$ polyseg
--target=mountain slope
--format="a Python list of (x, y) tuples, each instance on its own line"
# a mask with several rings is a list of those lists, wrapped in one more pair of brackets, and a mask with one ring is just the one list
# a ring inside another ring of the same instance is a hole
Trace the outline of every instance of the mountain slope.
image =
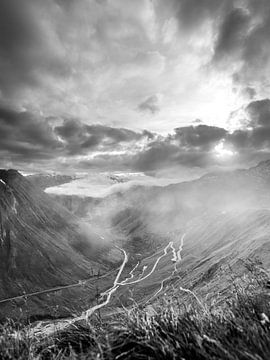
[[(221, 223), (225, 219), (224, 215), (238, 213), (247, 213), (250, 218), (251, 211), (270, 209), (270, 194), (269, 190), (270, 180), (270, 160), (250, 169), (208, 174), (197, 180), (170, 185), (165, 187), (135, 186), (128, 190), (113, 194), (103, 199), (81, 198), (74, 196), (70, 199), (64, 195), (57, 197), (58, 201), (67, 206), (86, 220), (100, 224), (115, 237), (121, 238), (129, 252), (146, 254), (154, 253), (158, 246), (165, 244), (173, 232), (184, 233), (187, 226), (190, 222), (194, 223), (196, 219), (214, 223), (217, 216), (221, 215), (220, 219)], [(228, 229), (224, 228), (225, 234)]]
[(0, 277), (0, 299), (11, 297), (21, 294), (51, 288), (56, 286), (72, 284), (80, 279), (89, 278), (91, 274), (104, 271), (110, 268), (110, 264), (107, 260), (106, 253), (109, 249), (103, 243), (99, 235), (93, 232), (90, 226), (81, 222), (73, 215), (53, 201), (50, 197), (38, 188), (34, 186), (24, 177), (14, 170), (0, 170)]
[(99, 206), (99, 212), (107, 213), (110, 218), (115, 220), (116, 214), (125, 214), (125, 209), (129, 209), (128, 215), (130, 218), (130, 209), (140, 213), (141, 219), (142, 217), (150, 230), (159, 234), (165, 234), (178, 229), (182, 230), (189, 221), (206, 214), (210, 217), (219, 213), (223, 213), (250, 209), (266, 209), (270, 208), (270, 194), (269, 190), (270, 182), (270, 161), (264, 162), (253, 168), (245, 170), (239, 170), (206, 175), (197, 180), (175, 184), (164, 187), (146, 187), (140, 186), (134, 187), (126, 192), (114, 194), (102, 201)]
[[(121, 246), (125, 249), (129, 260), (120, 280), (125, 282), (117, 288), (116, 294), (105, 308), (105, 312), (114, 312), (116, 306), (131, 304), (131, 298), (143, 304), (147, 301), (154, 302), (158, 297), (175, 291), (175, 295), (184, 299), (188, 292), (183, 292), (182, 288), (193, 291), (202, 298), (217, 292), (226, 293), (230, 287), (230, 269), (240, 274), (246, 272), (242, 262), (259, 259), (269, 269), (270, 247), (269, 237), (270, 229), (270, 202), (268, 193), (270, 178), (270, 163), (266, 162), (248, 170), (240, 170), (227, 173), (210, 174), (194, 181), (163, 187), (149, 187), (137, 186), (125, 192), (113, 194), (102, 200), (82, 199), (82, 203), (76, 198), (72, 198), (72, 203), (67, 202), (72, 209), (99, 227)], [(57, 204), (46, 194), (34, 187), (17, 173), (10, 171), (0, 172), (2, 192), (7, 191), (2, 202), (3, 223), (5, 242), (2, 258), (8, 259), (4, 269), (7, 281), (3, 276), (2, 284), (9, 283), (12, 277), (16, 279), (17, 289), (20, 283), (25, 287), (45, 281), (41, 276), (44, 265), (47, 275), (56, 275), (55, 284), (59, 284), (59, 278), (66, 284), (69, 280), (85, 278), (80, 274), (90, 272), (90, 267), (100, 268), (108, 257), (113, 258), (110, 246), (91, 246), (101, 242), (100, 237), (92, 235), (90, 245), (82, 234), (76, 217)], [(36, 255), (30, 257), (30, 271), (22, 265), (12, 243), (16, 244), (22, 258), (28, 257), (32, 250)], [(112, 272), (106, 282), (102, 280), (98, 285), (100, 292), (111, 288), (115, 276)], [(174, 251), (180, 251), (181, 247), (181, 260), (176, 265)], [(164, 254), (152, 273), (151, 270), (161, 254)], [(42, 253), (37, 265), (34, 260), (39, 253), (36, 248)], [(39, 278), (32, 276), (33, 269), (38, 269)], [(87, 299), (93, 299), (93, 286)], [(53, 260), (52, 264), (48, 264), (47, 254)], [(80, 288), (80, 301), (85, 298)], [(186, 234), (184, 242), (181, 246), (182, 234)], [(18, 282), (19, 276), (19, 269), (23, 279)], [(132, 273), (131, 268), (138, 262)], [(65, 263), (66, 259), (70, 259), (70, 263)], [(62, 198), (64, 205), (67, 199)], [(38, 243), (30, 249), (34, 242)], [(52, 278), (49, 284), (54, 284)], [(76, 299), (73, 293), (72, 300)]]
[[(215, 294), (215, 290), (222, 292), (229, 288), (231, 279), (229, 273), (233, 272), (241, 274), (246, 271), (244, 263), (248, 261), (261, 262), (268, 270), (270, 266), (270, 194), (269, 190), (270, 180), (270, 162), (264, 162), (253, 168), (223, 173), (209, 174), (197, 180), (163, 187), (149, 187), (137, 186), (125, 192), (114, 194), (93, 205), (93, 201), (89, 202), (88, 210), (84, 198), (85, 217), (89, 213), (96, 213), (96, 220), (102, 215), (102, 220), (112, 232), (123, 238), (123, 244), (134, 264), (139, 259), (140, 263), (134, 272), (134, 279), (141, 277), (144, 266), (147, 266), (149, 271), (168, 243), (173, 240), (175, 249), (179, 248), (181, 236), (186, 233), (182, 254), (182, 259), (174, 276), (170, 277), (174, 270), (173, 254), (171, 250), (164, 256), (151, 276), (133, 286), (123, 286), (118, 290), (114, 305), (128, 302), (131, 290), (135, 300), (141, 301), (151, 297), (160, 287), (163, 280), (169, 278), (164, 283), (164, 289), (159, 294), (170, 291), (169, 284), (195, 290), (195, 292), (205, 297), (208, 292)], [(178, 289), (178, 295), (183, 295)]]

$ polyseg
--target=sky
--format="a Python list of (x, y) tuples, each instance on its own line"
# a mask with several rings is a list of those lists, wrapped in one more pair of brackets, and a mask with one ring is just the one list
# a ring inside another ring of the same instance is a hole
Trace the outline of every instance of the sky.
[(270, 157), (270, 97), (269, 93), (270, 47), (270, 0), (19, 0), (0, 0), (0, 166), (34, 172), (49, 170), (62, 172), (121, 171), (142, 172), (155, 176), (171, 173), (198, 173), (217, 168), (245, 167)]

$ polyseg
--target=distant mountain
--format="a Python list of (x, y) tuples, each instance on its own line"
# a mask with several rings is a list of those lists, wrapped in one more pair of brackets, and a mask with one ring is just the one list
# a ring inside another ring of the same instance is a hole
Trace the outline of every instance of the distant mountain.
[(78, 196), (82, 198), (88, 197), (91, 198), (104, 198), (110, 194), (126, 190), (140, 184), (151, 186), (158, 184), (164, 186), (175, 182), (175, 179), (167, 178), (155, 178), (142, 173), (126, 172), (121, 173), (117, 172), (90, 172), (86, 174), (81, 174), (73, 180), (67, 183), (46, 188), (46, 192), (50, 194), (61, 195)]
[(57, 186), (63, 184), (68, 183), (76, 179), (76, 176), (65, 175), (57, 174), (34, 174), (32, 175), (28, 175), (27, 178), (30, 182), (36, 186), (37, 186), (44, 190), (49, 187)]
[(116, 207), (135, 207), (151, 221), (155, 227), (162, 228), (167, 231), (173, 227), (181, 227), (181, 224), (202, 214), (207, 212), (209, 216), (228, 211), (258, 209), (266, 209), (270, 208), (270, 161), (260, 163), (255, 167), (244, 170), (239, 170), (209, 174), (193, 181), (174, 184), (164, 187), (154, 187), (150, 188), (140, 187), (136, 187), (127, 191), (120, 196), (112, 198)]
[[(46, 194), (25, 177), (15, 170), (0, 170), (0, 300), (9, 297), (62, 285), (74, 284), (80, 279), (89, 278), (91, 274), (108, 270), (112, 266), (106, 254), (110, 251), (110, 246), (105, 245), (99, 234), (93, 231), (90, 226), (82, 222), (76, 217), (54, 201)], [(39, 308), (43, 301), (37, 300)]]

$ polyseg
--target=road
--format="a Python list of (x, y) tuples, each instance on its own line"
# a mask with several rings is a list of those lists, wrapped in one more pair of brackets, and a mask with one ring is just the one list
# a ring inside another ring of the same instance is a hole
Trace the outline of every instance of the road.
[(94, 279), (100, 279), (108, 276), (111, 275), (112, 271), (111, 271), (107, 273), (99, 276), (100, 275), (94, 275), (87, 279), (78, 280), (78, 282), (74, 284), (67, 285), (61, 286), (56, 287), (43, 290), (30, 293), (27, 293), (13, 297), (8, 298), (0, 300), (0, 304), (1, 304), (12, 301), (21, 299), (25, 299), (29, 297), (45, 294), (54, 292), (62, 290), (76, 287), (80, 286), (84, 286), (90, 281)]
[(84, 319), (88, 319), (95, 311), (100, 309), (105, 306), (109, 303), (112, 295), (118, 288), (119, 286), (119, 282), (118, 282), (125, 267), (128, 261), (128, 256), (125, 250), (121, 248), (118, 249), (123, 252), (124, 256), (124, 259), (115, 279), (112, 287), (104, 293), (102, 293), (100, 297), (107, 296), (104, 302), (100, 304), (94, 306), (89, 309), (78, 318), (78, 320)]
[(177, 252), (175, 248), (173, 242), (170, 242), (170, 246), (172, 250), (173, 257), (172, 257), (171, 261), (174, 262), (174, 268), (171, 274), (166, 278), (161, 281), (161, 283), (160, 287), (157, 292), (152, 295), (147, 301), (145, 304), (146, 304), (155, 298), (163, 289), (166, 282), (167, 281), (173, 278), (173, 277), (177, 271), (177, 266), (180, 262), (182, 259), (181, 253), (183, 248), (184, 240), (186, 234), (183, 234), (181, 238), (181, 239), (178, 251)]
[[(99, 295), (103, 302), (91, 307), (86, 311), (82, 313), (79, 317), (69, 319), (61, 320), (56, 324), (46, 324), (42, 327), (42, 322), (40, 322), (32, 329), (34, 336), (42, 336), (65, 329), (65, 328), (82, 320), (88, 320), (96, 311), (101, 309), (109, 304), (114, 293), (121, 287), (126, 287), (140, 283), (150, 277), (155, 271), (162, 258), (166, 257), (171, 250), (172, 256), (173, 257), (169, 260), (174, 264), (172, 272), (169, 276), (161, 281), (160, 288), (147, 301), (147, 303), (157, 296), (164, 288), (164, 284), (170, 279), (171, 279), (178, 270), (177, 266), (178, 266), (182, 259), (182, 251), (186, 234), (183, 234), (178, 249), (175, 248), (174, 241), (170, 241), (163, 250), (161, 255), (157, 258), (150, 270), (145, 275), (145, 273), (149, 266), (144, 266), (141, 272), (134, 281), (134, 273), (140, 264), (137, 263), (124, 280), (120, 281), (121, 276), (129, 259), (125, 249), (119, 248), (117, 249), (122, 252), (124, 256), (122, 263), (111, 287)], [(193, 292), (186, 288), (179, 287), (179, 290), (192, 294), (198, 301), (201, 305), (201, 302)]]

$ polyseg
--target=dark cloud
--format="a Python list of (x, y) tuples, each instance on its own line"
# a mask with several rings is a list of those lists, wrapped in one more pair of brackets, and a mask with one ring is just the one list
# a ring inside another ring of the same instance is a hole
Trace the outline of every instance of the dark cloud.
[(59, 135), (66, 144), (66, 148), (71, 155), (88, 153), (91, 150), (102, 150), (119, 147), (121, 148), (121, 144), (138, 141), (144, 139), (150, 139), (154, 137), (153, 133), (146, 131), (140, 133), (130, 130), (122, 128), (117, 128), (101, 125), (88, 125), (74, 119), (68, 119), (60, 126), (55, 127), (56, 134)]
[(254, 99), (254, 98), (256, 95), (256, 90), (254, 88), (250, 87), (246, 87), (242, 89), (242, 94), (250, 100)]
[(252, 156), (253, 152), (270, 150), (270, 128), (268, 127), (266, 128), (262, 127), (258, 128), (246, 130), (238, 130), (227, 136), (226, 141), (227, 145), (233, 145), (233, 148), (239, 152), (239, 153), (248, 152), (249, 155)]
[[(72, 162), (74, 157), (88, 155), (96, 151), (100, 153), (93, 162), (92, 167), (100, 168), (104, 165), (109, 166), (110, 161), (114, 158), (115, 164), (111, 164), (111, 168), (115, 166), (121, 168), (128, 167), (128, 162), (124, 160), (124, 157), (118, 157), (110, 155), (116, 150), (120, 151), (127, 148), (131, 148), (134, 152), (139, 142), (146, 143), (152, 141), (157, 135), (145, 130), (141, 132), (136, 132), (128, 129), (120, 128), (116, 128), (100, 125), (90, 125), (83, 123), (77, 119), (67, 119), (63, 120), (51, 117), (47, 118), (25, 111), (21, 112), (2, 107), (0, 110), (0, 132), (1, 136), (0, 149), (1, 163), (8, 162), (15, 164), (24, 164), (40, 166), (40, 161), (46, 160), (51, 167), (57, 169), (59, 165), (60, 158), (77, 167), (77, 163)], [(86, 161), (81, 161), (81, 163), (88, 163), (87, 168), (91, 167), (91, 163)], [(55, 122), (63, 124), (55, 126)]]
[(140, 104), (138, 105), (138, 109), (141, 111), (147, 111), (153, 114), (154, 114), (160, 111), (159, 103), (159, 99), (157, 95), (154, 95), (149, 97)]
[[(87, 125), (76, 119), (65, 119), (61, 125), (53, 126), (55, 120), (51, 118), (46, 119), (26, 111), (17, 112), (3, 107), (0, 111), (0, 129), (1, 135), (0, 154), (7, 159), (14, 162), (20, 161), (24, 163), (29, 162), (36, 164), (41, 160), (50, 160), (50, 164), (58, 167), (59, 158), (65, 159), (76, 167), (85, 165), (86, 168), (133, 169), (137, 171), (148, 171), (165, 168), (181, 164), (187, 166), (205, 166), (208, 160), (207, 153), (227, 133), (224, 129), (203, 125), (193, 126), (175, 129), (175, 133), (164, 138), (148, 131), (137, 132), (121, 128), (116, 128), (100, 125)], [(74, 156), (82, 156), (97, 152), (99, 153), (91, 160), (80, 160), (79, 165), (73, 162)], [(120, 155), (115, 154), (114, 150), (120, 150)], [(136, 147), (141, 141), (143, 148)]]
[(230, 71), (232, 60), (235, 65), (238, 61), (238, 67), (233, 76), (234, 83), (243, 89), (256, 86), (260, 90), (260, 85), (266, 86), (269, 82), (267, 75), (270, 69), (270, 2), (266, 0), (253, 1), (249, 0), (241, 3), (241, 8), (238, 1), (229, 1), (231, 9), (227, 8), (222, 14), (220, 23), (217, 27), (217, 40), (215, 48), (215, 52), (212, 65), (222, 65)]
[[(2, 107), (0, 110), (0, 132), (1, 136), (0, 149), (0, 156), (6, 160), (15, 163), (20, 161), (23, 163), (32, 162), (34, 163), (41, 159), (51, 160), (50, 166), (54, 161), (56, 169), (60, 158), (70, 161), (74, 156), (78, 156), (88, 155), (96, 151), (104, 152), (105, 160), (100, 155), (101, 164), (108, 159), (106, 152), (110, 154), (116, 150), (120, 151), (130, 147), (135, 151), (139, 142), (145, 143), (149, 142), (156, 138), (156, 134), (147, 131), (137, 132), (128, 129), (105, 126), (97, 124), (91, 125), (86, 124), (77, 119), (67, 119), (63, 120), (51, 117), (47, 118), (40, 115), (31, 113), (27, 111), (17, 111)], [(54, 125), (62, 121), (62, 125)]]
[[(269, 60), (270, 50), (269, 46), (270, 44), (270, 4), (268, 0), (262, 0), (255, 4), (250, 1), (250, 10), (252, 13), (253, 17), (258, 16), (259, 20), (257, 24), (248, 35), (245, 42), (244, 52), (243, 54), (244, 66), (242, 70), (242, 76), (248, 76), (247, 72), (252, 70), (256, 72), (250, 75), (257, 76), (261, 74), (269, 64), (270, 58)], [(267, 76), (265, 73), (265, 79)]]
[(175, 145), (171, 144), (166, 141), (161, 141), (157, 142), (152, 142), (146, 150), (141, 152), (135, 156), (132, 162), (132, 166), (135, 170), (144, 172), (162, 168), (170, 167), (173, 162), (174, 164), (174, 159), (175, 155), (179, 152), (179, 148)]
[(215, 155), (215, 146), (222, 142), (227, 150), (234, 152), (236, 154), (230, 160), (237, 165), (243, 166), (244, 163), (248, 164), (249, 162), (258, 161), (262, 158), (266, 158), (270, 151), (270, 99), (265, 99), (258, 101), (253, 101), (245, 109), (247, 117), (246, 123), (250, 126), (246, 127), (248, 128), (236, 130), (230, 133), (225, 129), (213, 126), (201, 125), (176, 128), (173, 134), (169, 135), (154, 142), (150, 142), (147, 147), (136, 156), (133, 162), (134, 169), (141, 171), (148, 171), (167, 168), (174, 168), (178, 166), (205, 168), (222, 163), (222, 159)]
[(205, 167), (211, 163), (214, 163), (210, 157), (208, 152), (201, 151), (195, 150), (185, 150), (175, 145), (165, 142), (163, 143), (161, 142), (154, 145), (151, 145), (149, 149), (138, 154), (132, 161), (132, 167), (137, 171), (147, 172), (155, 170), (160, 170), (164, 169), (175, 168), (178, 166), (185, 166), (190, 168), (195, 167)]
[(251, 138), (253, 147), (256, 149), (261, 150), (270, 149), (270, 128), (268, 127), (259, 127), (261, 128), (257, 128), (253, 129)]
[(175, 133), (172, 138), (179, 140), (181, 146), (188, 148), (200, 148), (200, 150), (206, 150), (212, 147), (214, 143), (218, 142), (225, 137), (227, 132), (225, 129), (217, 127), (204, 125), (200, 125), (196, 126), (192, 126), (177, 128), (175, 129)]
[(167, 136), (156, 141), (149, 143), (146, 149), (137, 154), (133, 161), (133, 165), (136, 170), (143, 171), (148, 171), (173, 167), (181, 165), (189, 167), (205, 167), (213, 160), (210, 154), (216, 144), (221, 140), (226, 138), (227, 133), (226, 129), (204, 125), (176, 128), (173, 134)]
[(228, 135), (226, 141), (227, 139), (227, 144), (232, 144), (235, 149), (241, 150), (249, 146), (249, 141), (250, 135), (248, 131), (246, 130), (237, 130), (230, 134)]
[(120, 128), (114, 128), (106, 126), (100, 125), (87, 125), (86, 128), (89, 134), (90, 134), (94, 136), (102, 137), (103, 139), (107, 139), (109, 144), (112, 144), (124, 142), (128, 142), (141, 139), (143, 135), (144, 136), (152, 136), (152, 134), (146, 131), (143, 134), (135, 132), (131, 130)]
[(44, 24), (45, 20), (43, 15), (47, 4), (49, 10), (53, 6), (53, 2), (48, 4), (48, 2), (39, 0), (25, 0), (19, 5), (16, 0), (1, 0), (0, 21), (0, 89), (3, 95), (8, 96), (27, 86), (34, 87), (40, 83), (43, 73), (62, 76), (67, 74), (67, 65), (53, 46), (50, 39), (51, 34), (46, 32)]
[(220, 15), (227, 11), (227, 9), (231, 8), (232, 4), (232, 0), (218, 0), (220, 1), (212, 0), (174, 0), (169, 2), (174, 6), (174, 10), (178, 18), (179, 22), (179, 26), (184, 30), (194, 28), (196, 29), (202, 23), (206, 20), (213, 19), (218, 19)]
[[(81, 168), (92, 169), (128, 170), (141, 171), (146, 173), (158, 170), (181, 167), (182, 166), (192, 168), (205, 168), (215, 161), (212, 155), (212, 151), (216, 143), (225, 137), (227, 133), (226, 130), (204, 125), (175, 129), (174, 133), (165, 137), (160, 136), (153, 139), (150, 135), (143, 149), (139, 149), (134, 152), (128, 152), (118, 155), (108, 153), (99, 154), (90, 160), (82, 160), (79, 165)], [(180, 133), (188, 134), (184, 141)], [(191, 131), (193, 134), (191, 137)]]
[(246, 122), (248, 126), (246, 129), (237, 130), (227, 136), (226, 139), (227, 144), (231, 144), (238, 152), (248, 151), (251, 156), (253, 152), (270, 150), (270, 99), (264, 99), (262, 100), (254, 101), (249, 104), (245, 109), (247, 117)]
[(72, 6), (76, 4), (76, 0), (54, 0), (56, 3), (57, 4), (62, 7), (70, 9), (69, 8)]
[(269, 127), (270, 125), (270, 100), (268, 99), (264, 99), (262, 100), (254, 101), (252, 102), (247, 106), (246, 110), (250, 118), (250, 123), (248, 124), (254, 127), (258, 126)]
[(47, 123), (44, 118), (36, 116), (28, 112), (18, 112), (5, 108), (0, 108), (0, 132), (1, 136), (0, 149), (0, 153), (11, 159), (17, 159), (30, 160), (44, 158), (54, 158), (61, 146), (61, 144), (58, 140), (51, 127)]
[[(19, 112), (5, 108), (0, 108), (0, 131), (1, 135), (0, 150), (1, 157), (14, 163), (30, 163), (40, 165), (40, 161), (49, 161), (51, 167), (59, 168), (59, 158), (64, 159), (64, 163), (74, 168), (120, 170), (126, 169), (146, 172), (179, 167), (200, 168), (205, 169), (214, 164), (218, 165), (221, 161), (215, 154), (216, 145), (223, 143), (226, 148), (233, 151), (238, 155), (232, 158), (236, 161), (246, 161), (258, 158), (260, 153), (264, 156), (270, 152), (270, 124), (269, 120), (270, 108), (270, 99), (264, 99), (259, 101), (253, 101), (245, 109), (247, 118), (246, 122), (250, 125), (245, 129), (237, 130), (231, 133), (222, 128), (200, 124), (196, 125), (176, 128), (173, 133), (166, 136), (159, 136), (148, 131), (136, 132), (128, 129), (111, 127), (97, 124), (90, 125), (83, 123), (77, 119), (64, 119), (45, 118), (26, 111)], [(55, 122), (63, 121), (61, 125), (54, 126)]]
[(226, 56), (230, 55), (241, 48), (246, 38), (250, 23), (250, 18), (249, 14), (246, 9), (240, 8), (234, 8), (227, 14), (223, 22), (220, 27), (215, 50), (215, 55), (217, 58)]

